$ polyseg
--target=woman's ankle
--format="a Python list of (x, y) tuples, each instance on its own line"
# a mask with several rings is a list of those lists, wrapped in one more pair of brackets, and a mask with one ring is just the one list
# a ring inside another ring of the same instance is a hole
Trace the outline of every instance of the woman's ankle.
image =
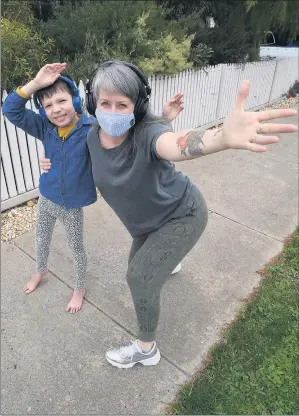
[(142, 349), (143, 352), (148, 352), (152, 349), (154, 342), (154, 341), (145, 342), (138, 339), (137, 342), (138, 346)]

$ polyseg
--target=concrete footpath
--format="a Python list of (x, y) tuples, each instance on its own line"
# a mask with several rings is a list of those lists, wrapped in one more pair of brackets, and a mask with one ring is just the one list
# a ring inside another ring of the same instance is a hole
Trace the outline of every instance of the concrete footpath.
[[(72, 277), (72, 264), (63, 228), (59, 223), (55, 229), (49, 263), (50, 272), (35, 292), (29, 295), (23, 295), (23, 286), (35, 269), (34, 232), (27, 233), (11, 243), (2, 244), (1, 280), (2, 310), (1, 341), (2, 358), (1, 367), (2, 400), (1, 415), (20, 414), (48, 415), (157, 414), (162, 412), (166, 404), (172, 401), (181, 384), (187, 381), (200, 366), (209, 348), (219, 339), (221, 328), (232, 320), (242, 303), (259, 283), (260, 277), (257, 271), (282, 249), (284, 239), (295, 230), (298, 220), (298, 132), (280, 136), (281, 140), (264, 154), (255, 154), (243, 151), (227, 151), (200, 159), (177, 164), (177, 168), (186, 174), (199, 186), (207, 200), (210, 213), (208, 226), (200, 241), (183, 262), (181, 272), (170, 278), (163, 290), (161, 302), (161, 315), (157, 341), (162, 353), (160, 365), (153, 367), (136, 366), (132, 369), (122, 370), (113, 367), (105, 361), (105, 349), (131, 339), (136, 332), (133, 306), (125, 278), (127, 259), (130, 246), (130, 236), (103, 199), (85, 209), (85, 239), (89, 262), (87, 292), (82, 311), (76, 314), (67, 314), (65, 308), (71, 295)], [(298, 116), (282, 120), (298, 124)]]

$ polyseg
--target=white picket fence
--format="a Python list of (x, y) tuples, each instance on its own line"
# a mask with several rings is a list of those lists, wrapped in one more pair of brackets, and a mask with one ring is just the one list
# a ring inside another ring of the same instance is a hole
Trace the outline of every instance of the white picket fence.
[[(247, 100), (246, 109), (256, 110), (276, 101), (291, 87), (298, 77), (298, 60), (293, 58), (278, 60), (264, 61), (242, 65), (232, 64), (222, 64), (199, 71), (189, 69), (174, 76), (156, 76), (150, 77), (149, 82), (152, 88), (151, 107), (155, 114), (160, 115), (164, 103), (177, 92), (184, 92), (184, 110), (173, 123), (174, 130), (202, 126), (209, 127), (219, 123), (226, 117), (234, 102), (239, 84), (242, 80), (247, 79), (251, 80), (250, 94)], [(44, 153), (42, 143), (14, 126), (1, 113), (1, 211), (2, 211), (27, 201), (39, 195), (38, 190), (40, 172), (39, 159)], [(84, 88), (82, 80), (79, 85), (80, 93), (84, 99)], [(26, 108), (35, 108), (29, 100)], [(3, 98), (4, 101), (7, 95), (5, 92)]]

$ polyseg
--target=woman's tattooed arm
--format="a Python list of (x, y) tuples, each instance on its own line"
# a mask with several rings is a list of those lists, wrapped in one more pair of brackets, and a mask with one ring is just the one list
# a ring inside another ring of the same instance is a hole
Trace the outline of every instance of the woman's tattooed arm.
[(172, 132), (162, 134), (157, 140), (156, 145), (156, 151), (159, 157), (172, 161), (180, 161), (197, 158), (203, 156), (220, 151), (224, 150), (227, 148), (224, 142), (222, 128), (217, 128), (209, 130), (204, 130), (201, 128), (190, 130), (185, 130), (175, 133), (170, 133)]
[[(203, 151), (205, 147), (204, 143), (202, 139), (205, 133), (206, 132), (199, 129), (195, 129), (182, 136), (177, 139), (177, 146), (181, 154), (182, 155), (186, 156), (199, 157), (203, 155)], [(214, 137), (221, 131), (218, 127), (214, 133)]]
[(198, 157), (202, 156), (202, 153), (204, 146), (205, 148), (202, 138), (205, 133), (205, 131), (199, 130), (192, 130), (185, 135), (178, 138), (177, 140), (177, 144), (178, 148), (180, 151), (181, 155), (188, 156)]

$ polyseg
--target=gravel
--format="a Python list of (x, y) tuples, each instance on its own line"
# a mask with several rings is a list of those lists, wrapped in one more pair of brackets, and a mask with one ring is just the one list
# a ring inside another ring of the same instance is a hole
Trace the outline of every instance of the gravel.
[(11, 209), (1, 213), (1, 241), (3, 242), (12, 240), (20, 235), (33, 229), (35, 224), (37, 207), (37, 203), (38, 199), (34, 199), (27, 202), (27, 203)]
[(298, 107), (299, 101), (299, 95), (295, 96), (297, 97), (292, 97), (288, 99), (287, 97), (286, 97), (279, 101), (268, 107), (266, 107), (258, 111), (262, 111), (270, 109), (289, 108)]
[[(1, 213), (1, 242), (10, 241), (23, 234), (33, 229), (35, 225), (37, 207), (37, 203), (38, 199), (33, 199), (24, 204)], [(273, 108), (289, 108), (296, 107), (299, 102), (299, 95), (295, 96), (297, 97), (287, 99), (289, 98), (286, 97), (270, 106), (262, 109), (260, 111)], [(98, 194), (100, 198), (100, 194), (98, 193)]]

